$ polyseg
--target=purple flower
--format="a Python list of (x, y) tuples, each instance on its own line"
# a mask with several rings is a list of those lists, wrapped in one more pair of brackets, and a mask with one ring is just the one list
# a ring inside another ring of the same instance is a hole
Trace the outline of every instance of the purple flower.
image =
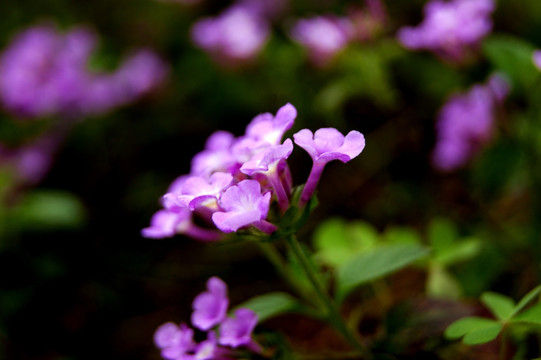
[(193, 211), (199, 206), (204, 206), (213, 209), (217, 209), (217, 202), (221, 194), (231, 183), (234, 178), (230, 173), (216, 172), (208, 178), (196, 176), (186, 177), (176, 192), (164, 194), (164, 207), (168, 209), (173, 209), (177, 207), (184, 207)]
[(296, 144), (306, 150), (313, 160), (313, 166), (310, 174), (301, 195), (300, 206), (304, 205), (310, 199), (316, 188), (326, 163), (333, 160), (339, 160), (344, 163), (347, 162), (360, 154), (364, 148), (365, 144), (364, 136), (359, 131), (350, 131), (346, 136), (342, 135), (339, 131), (333, 128), (324, 128), (317, 130), (314, 135), (309, 129), (304, 129), (293, 135)]
[(99, 73), (89, 71), (87, 63), (96, 43), (96, 35), (87, 29), (76, 28), (63, 35), (51, 26), (36, 26), (26, 30), (16, 36), (0, 58), (0, 99), (6, 108), (17, 115), (30, 118), (51, 116), (78, 117), (100, 113), (135, 100), (153, 88), (165, 78), (166, 66), (151, 51), (144, 50), (127, 59), (117, 71), (112, 73)]
[(458, 62), (462, 61), (468, 54), (492, 29), (492, 22), (489, 16), (494, 9), (493, 0), (454, 0), (450, 1), (432, 0), (425, 7), (425, 19), (418, 27), (403, 27), (398, 33), (398, 40), (406, 47), (412, 49), (430, 49), (445, 59)]
[(289, 206), (289, 200), (288, 198), (291, 191), (289, 184), (284, 187), (279, 170), (279, 164), (285, 164), (286, 159), (290, 156), (293, 149), (293, 145), (291, 139), (286, 139), (283, 145), (272, 146), (265, 150), (258, 153), (252, 157), (252, 159), (246, 162), (241, 166), (240, 171), (248, 175), (253, 176), (257, 174), (263, 174), (269, 181), (273, 188), (279, 204), (283, 212), (285, 212)]
[(271, 145), (277, 145), (281, 143), (281, 140), (285, 132), (291, 128), (297, 115), (297, 111), (294, 106), (288, 103), (278, 110), (275, 117), (268, 113), (264, 113), (255, 117), (246, 128), (246, 136), (259, 141), (263, 141)]
[(194, 224), (192, 220), (192, 213), (186, 208), (182, 208), (178, 207), (174, 211), (164, 210), (158, 210), (152, 217), (150, 227), (142, 229), (141, 233), (143, 237), (158, 239), (167, 237), (171, 237), (177, 234), (184, 234), (193, 238), (204, 241), (215, 241), (220, 239), (221, 235), (217, 231), (201, 228)]
[(180, 327), (171, 322), (167, 322), (159, 327), (154, 334), (154, 342), (157, 347), (161, 349), (161, 354), (164, 359), (185, 360), (191, 359), (189, 353), (194, 351), (196, 347), (196, 344), (193, 340), (194, 331), (185, 324), (181, 324)]
[(210, 329), (224, 320), (229, 303), (227, 296), (227, 285), (220, 279), (216, 277), (212, 277), (207, 282), (207, 291), (200, 294), (194, 299), (192, 306), (194, 310), (191, 319), (194, 326), (201, 330), (205, 331)]
[(486, 85), (474, 85), (467, 94), (460, 94), (452, 96), (442, 108), (439, 114), (436, 129), (437, 140), (432, 159), (435, 167), (443, 171), (450, 171), (464, 165), (479, 148), (491, 138), (493, 127), (495, 106), (504, 99), (508, 91), (508, 86), (501, 77), (491, 77)]
[(228, 233), (236, 231), (240, 228), (252, 225), (264, 232), (270, 233), (276, 230), (276, 227), (265, 220), (269, 210), (271, 196), (270, 192), (261, 195), (261, 187), (259, 182), (255, 180), (243, 180), (238, 185), (228, 188), (221, 197), (220, 205), (225, 211), (220, 211), (216, 212), (212, 215), (212, 219), (217, 227), (223, 232)]
[(346, 19), (329, 15), (325, 16), (320, 16), (308, 19), (302, 19), (297, 21), (290, 32), (292, 39), (304, 46), (309, 52), (311, 58), (317, 65), (324, 66), (340, 51), (345, 48), (351, 39), (353, 32), (352, 24)]
[(192, 28), (192, 39), (197, 46), (210, 53), (220, 62), (224, 63), (251, 60), (256, 56), (265, 44), (269, 35), (269, 26), (266, 21), (248, 7), (238, 5), (230, 7), (216, 18), (205, 18), (198, 21)]
[(191, 171), (192, 175), (205, 176), (209, 177), (212, 173), (220, 171), (230, 172), (237, 162), (231, 152), (231, 148), (235, 140), (234, 136), (230, 133), (225, 131), (219, 131), (212, 134), (208, 139), (205, 146), (205, 150), (195, 155), (192, 160), (191, 165)]
[(251, 309), (241, 308), (235, 311), (235, 318), (228, 318), (221, 323), (219, 331), (220, 335), (219, 342), (221, 345), (230, 346), (233, 348), (254, 344), (251, 335), (258, 321), (257, 316)]

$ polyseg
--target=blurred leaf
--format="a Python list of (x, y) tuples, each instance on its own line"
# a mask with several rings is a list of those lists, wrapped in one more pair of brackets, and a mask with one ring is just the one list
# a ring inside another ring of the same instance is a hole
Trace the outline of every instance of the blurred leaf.
[(465, 317), (454, 322), (446, 329), (445, 336), (450, 339), (457, 339), (464, 336), (464, 343), (471, 345), (480, 344), (488, 342), (496, 338), (501, 330), (503, 326), (494, 320), (485, 318), (475, 317)]
[(297, 299), (286, 293), (278, 292), (275, 292), (255, 297), (237, 306), (236, 308), (247, 308), (253, 310), (258, 316), (258, 321), (262, 322), (272, 317), (289, 312), (302, 309), (302, 304)]
[(541, 292), (541, 284), (526, 294), (519, 302), (515, 308), (514, 310), (514, 314), (518, 313), (519, 312)]
[(513, 318), (512, 321), (517, 322), (523, 322), (530, 323), (538, 325), (541, 325), (541, 303), (539, 303), (526, 310)]
[(510, 76), (514, 84), (519, 86), (527, 91), (539, 75), (539, 70), (534, 66), (532, 57), (535, 46), (525, 40), (508, 35), (497, 34), (487, 38), (483, 43), (483, 52), (496, 69), (504, 72)]
[(384, 240), (390, 243), (402, 243), (417, 244), (422, 243), (419, 234), (414, 230), (410, 228), (406, 227), (388, 227), (383, 235)]
[(357, 221), (348, 223), (344, 220), (339, 218), (334, 218), (326, 221), (317, 228), (314, 234), (314, 245), (317, 251), (316, 257), (328, 264), (333, 266), (337, 266), (350, 259), (354, 255), (372, 247), (378, 240), (379, 235), (374, 227), (365, 222)]
[(450, 220), (441, 218), (436, 218), (431, 221), (428, 228), (428, 239), (431, 246), (435, 253), (435, 254), (444, 253), (458, 237), (458, 234), (455, 226)]
[(496, 293), (492, 292), (486, 292), (481, 295), (481, 302), (490, 309), (494, 316), (500, 320), (507, 320), (513, 313), (515, 306), (514, 301), (510, 298), (501, 294)]
[(437, 253), (435, 257), (436, 261), (443, 265), (448, 265), (463, 261), (470, 259), (474, 257), (480, 252), (481, 248), (481, 242), (477, 239), (473, 239), (463, 240), (454, 244), (441, 253)]
[(461, 294), (461, 287), (459, 283), (444, 267), (435, 264), (429, 267), (426, 289), (427, 295), (433, 298), (454, 299), (458, 299)]
[(36, 190), (27, 194), (13, 211), (15, 221), (19, 222), (19, 226), (29, 229), (38, 230), (45, 229), (68, 228), (75, 228), (81, 225), (85, 219), (85, 209), (77, 197), (67, 192), (57, 191)]
[(336, 293), (337, 299), (342, 300), (354, 289), (360, 285), (396, 271), (412, 263), (428, 254), (428, 250), (420, 245), (412, 244), (397, 244), (395, 245), (387, 245), (379, 247), (367, 253), (360, 254), (338, 268), (337, 279), (337, 289)]

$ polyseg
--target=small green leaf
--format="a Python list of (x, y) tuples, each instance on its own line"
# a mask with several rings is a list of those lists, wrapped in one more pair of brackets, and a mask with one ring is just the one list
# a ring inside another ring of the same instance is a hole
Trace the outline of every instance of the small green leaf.
[(491, 292), (486, 292), (481, 295), (481, 302), (490, 309), (494, 316), (500, 320), (505, 320), (509, 319), (512, 315), (515, 307), (514, 301), (510, 298), (506, 296), (497, 293)]
[(471, 345), (486, 343), (496, 338), (502, 329), (502, 325), (496, 321), (491, 319), (476, 317), (465, 317), (454, 322), (446, 329), (445, 336), (450, 339), (457, 339), (464, 336), (464, 343)]
[(539, 285), (528, 293), (520, 300), (518, 304), (515, 308), (513, 314), (517, 314), (519, 312), (529, 303), (541, 292), (541, 285)]
[(394, 245), (387, 245), (376, 248), (369, 252), (358, 255), (338, 268), (337, 277), (337, 288), (336, 295), (339, 300), (343, 300), (348, 293), (361, 284), (368, 282), (396, 271), (427, 255), (428, 251), (426, 248), (415, 244), (396, 244)]
[(272, 317), (289, 312), (299, 310), (303, 307), (298, 300), (286, 293), (278, 292), (275, 292), (255, 297), (237, 306), (236, 308), (247, 308), (253, 310), (258, 316), (258, 321), (261, 322)]
[(491, 325), (486, 327), (473, 330), (465, 335), (463, 339), (463, 342), (468, 345), (474, 345), (483, 344), (491, 341), (495, 339), (502, 330), (502, 324), (495, 323)]
[(531, 323), (539, 325), (541, 325), (541, 303), (539, 303), (526, 310), (513, 318), (513, 321), (518, 322), (522, 322)]

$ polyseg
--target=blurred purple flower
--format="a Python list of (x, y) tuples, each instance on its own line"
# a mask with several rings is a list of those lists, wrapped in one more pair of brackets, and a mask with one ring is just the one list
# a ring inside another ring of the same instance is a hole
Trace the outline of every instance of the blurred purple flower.
[(490, 16), (495, 7), (493, 0), (453, 0), (449, 1), (437, 0), (431, 0), (424, 8), (425, 16), (424, 20), (418, 27), (404, 27), (398, 31), (398, 39), (405, 47), (416, 50), (421, 49), (428, 49), (445, 59), (455, 62), (461, 62), (479, 43), (492, 29), (492, 23)]
[(166, 359), (183, 360), (192, 359), (189, 353), (195, 349), (196, 345), (193, 339), (194, 331), (185, 324), (180, 324), (180, 327), (171, 322), (167, 322), (159, 327), (154, 334), (154, 343), (161, 351), (161, 356)]
[(540, 70), (541, 70), (541, 50), (535, 50), (532, 55), (532, 59), (535, 66)]
[(333, 128), (321, 128), (314, 133), (306, 128), (293, 135), (296, 144), (306, 150), (313, 160), (313, 166), (311, 172), (302, 192), (300, 202), (301, 206), (305, 204), (312, 196), (316, 188), (324, 168), (329, 161), (335, 160), (339, 160), (345, 163), (359, 155), (365, 147), (365, 140), (363, 135), (357, 131), (350, 131), (346, 136), (342, 135), (339, 131)]
[(257, 315), (252, 310), (244, 308), (240, 308), (235, 311), (235, 317), (225, 319), (220, 326), (220, 334), (219, 343), (222, 345), (230, 346), (234, 348), (241, 346), (248, 346), (253, 344), (253, 341), (251, 337), (258, 320)]
[(223, 232), (228, 233), (236, 231), (240, 228), (252, 225), (264, 232), (271, 233), (276, 230), (276, 227), (265, 220), (269, 210), (271, 195), (270, 191), (261, 195), (261, 187), (259, 182), (255, 180), (243, 180), (238, 185), (228, 188), (221, 197), (220, 206), (226, 211), (219, 211), (214, 213), (212, 218), (216, 226)]
[(287, 103), (278, 110), (275, 117), (270, 113), (264, 113), (257, 116), (250, 122), (246, 129), (246, 136), (259, 141), (264, 141), (271, 145), (277, 145), (281, 143), (281, 140), (285, 132), (291, 128), (297, 115), (297, 111), (293, 105)]
[(266, 20), (262, 17), (250, 7), (239, 5), (234, 5), (226, 10), (218, 16), (214, 18), (204, 18), (195, 23), (191, 30), (192, 39), (197, 46), (213, 55), (217, 61), (225, 64), (232, 63), (241, 62), (253, 59), (263, 47), (267, 41), (269, 34), (269, 25)]
[(91, 31), (81, 28), (75, 28), (63, 35), (52, 26), (34, 26), (18, 34), (0, 57), (0, 100), (8, 110), (20, 116), (29, 118), (54, 116), (79, 117), (103, 112), (135, 100), (153, 88), (165, 78), (166, 66), (151, 51), (144, 50), (127, 59), (116, 72), (109, 74), (90, 72), (87, 67), (88, 60), (96, 43), (96, 36)]
[(494, 76), (484, 85), (475, 85), (465, 94), (453, 95), (442, 108), (439, 114), (436, 127), (436, 144), (432, 156), (433, 163), (436, 168), (443, 171), (451, 171), (464, 165), (479, 149), (485, 143), (490, 140), (493, 130), (496, 105), (504, 99), (508, 91), (508, 86), (501, 77)]
[(212, 173), (221, 171), (230, 172), (235, 165), (236, 161), (231, 152), (231, 148), (235, 140), (233, 134), (225, 131), (217, 131), (209, 137), (205, 145), (205, 149), (193, 157), (191, 164), (191, 171), (192, 175), (205, 176), (209, 177)]
[(212, 277), (207, 282), (207, 291), (200, 294), (195, 298), (192, 305), (194, 310), (191, 319), (194, 326), (199, 329), (205, 331), (210, 329), (221, 322), (225, 319), (229, 301), (227, 297), (227, 285), (220, 279), (216, 277)]
[(350, 41), (354, 31), (352, 24), (348, 19), (329, 15), (319, 16), (308, 19), (301, 19), (296, 22), (290, 32), (290, 37), (308, 50), (309, 55), (316, 65), (323, 66), (327, 64), (336, 54), (347, 46)]

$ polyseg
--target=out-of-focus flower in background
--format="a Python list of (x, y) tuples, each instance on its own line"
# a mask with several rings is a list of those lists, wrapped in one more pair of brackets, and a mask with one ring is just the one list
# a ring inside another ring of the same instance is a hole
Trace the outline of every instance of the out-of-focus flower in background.
[(256, 57), (268, 40), (270, 31), (270, 26), (268, 22), (255, 7), (242, 4), (235, 4), (227, 9), (218, 16), (213, 18), (209, 17), (201, 19), (194, 24), (191, 31), (191, 36), (195, 45), (209, 53), (218, 63), (225, 65), (233, 65), (240, 64), (251, 61)]
[(85, 28), (76, 27), (64, 34), (52, 26), (40, 25), (31, 27), (16, 35), (0, 58), (0, 99), (6, 109), (17, 116), (27, 118), (52, 117), (62, 117), (77, 118), (102, 113), (135, 100), (155, 87), (164, 80), (168, 68), (151, 50), (143, 50), (128, 58), (122, 63), (117, 71), (110, 73), (91, 72), (88, 68), (89, 59), (95, 47), (97, 38), (93, 32)]
[(302, 19), (298, 20), (291, 29), (290, 34), (291, 38), (306, 48), (312, 61), (319, 66), (326, 66), (333, 58), (336, 55), (347, 46), (354, 34), (354, 26), (348, 18), (343, 18), (331, 15), (323, 15), (310, 18)]
[(455, 0), (451, 1), (433, 0), (426, 4), (424, 9), (425, 17), (422, 23), (416, 27), (405, 27), (399, 30), (397, 35), (400, 42), (406, 47), (413, 50), (428, 49), (444, 59), (453, 62), (462, 62), (474, 51), (481, 41), (492, 30), (492, 22), (490, 15), (495, 7), (493, 0)]
[(502, 102), (509, 92), (509, 86), (505, 79), (498, 75), (493, 75), (485, 85), (475, 85), (466, 93), (452, 96), (443, 107), (439, 114), (436, 127), (437, 141), (432, 155), (433, 165), (441, 171), (452, 171), (466, 164), (470, 158), (478, 152), (482, 145), (486, 143), (491, 139), (493, 132), (497, 105)]

